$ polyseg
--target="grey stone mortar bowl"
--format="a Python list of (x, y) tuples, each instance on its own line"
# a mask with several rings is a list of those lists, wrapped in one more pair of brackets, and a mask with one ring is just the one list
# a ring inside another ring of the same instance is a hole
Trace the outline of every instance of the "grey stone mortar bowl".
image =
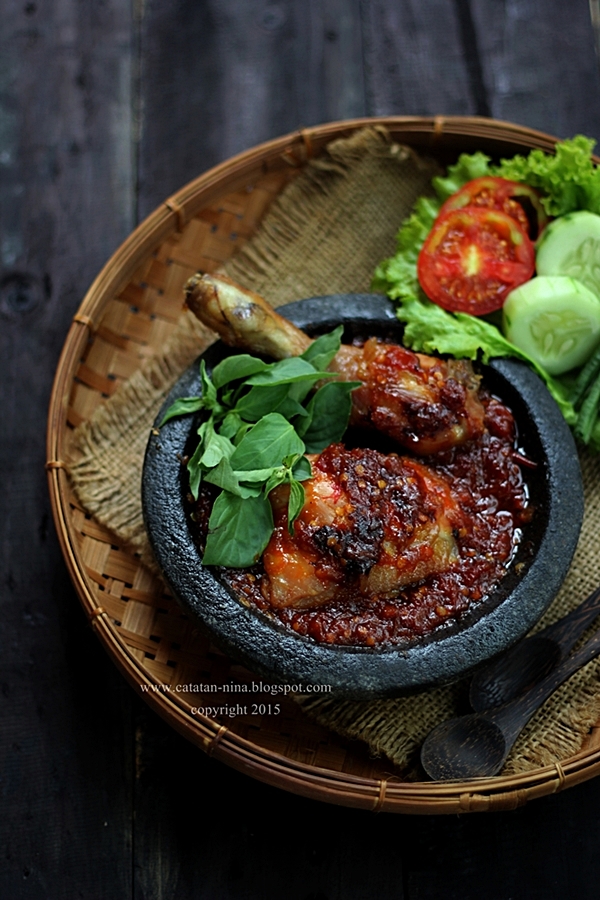
[[(154, 554), (175, 597), (224, 651), (256, 673), (275, 683), (306, 686), (329, 685), (334, 694), (359, 699), (397, 695), (459, 678), (510, 646), (529, 631), (552, 601), (564, 579), (578, 540), (583, 516), (583, 492), (578, 458), (572, 435), (544, 384), (527, 366), (517, 361), (500, 359), (482, 369), (485, 385), (511, 407), (518, 425), (520, 446), (538, 465), (526, 475), (536, 513), (502, 582), (481, 602), (455, 622), (445, 624), (423, 640), (375, 649), (320, 644), (290, 631), (261, 612), (244, 606), (209, 567), (204, 567), (189, 528), (184, 504), (187, 490), (187, 473), (180, 460), (194, 424), (192, 417), (174, 418), (149, 438), (144, 464), (142, 494), (145, 522)], [(312, 298), (288, 304), (279, 311), (310, 334), (326, 332), (342, 322), (345, 326), (344, 340), (373, 336), (401, 341), (402, 329), (388, 300), (380, 295), (352, 294)], [(157, 428), (166, 408), (177, 398), (197, 394), (201, 387), (196, 363), (176, 383), (156, 421)], [(231, 350), (218, 341), (203, 354), (208, 371)]]

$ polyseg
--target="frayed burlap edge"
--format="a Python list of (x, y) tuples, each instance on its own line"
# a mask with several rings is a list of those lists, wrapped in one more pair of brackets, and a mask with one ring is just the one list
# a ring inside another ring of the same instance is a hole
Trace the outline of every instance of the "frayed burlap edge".
[(109, 401), (99, 406), (91, 418), (78, 427), (73, 438), (68, 465), (73, 488), (83, 506), (102, 524), (128, 545), (155, 574), (160, 574), (148, 542), (141, 509), (141, 479), (143, 460), (149, 433), (149, 426), (154, 420), (167, 393), (183, 372), (196, 358), (199, 351), (214, 340), (214, 335), (188, 312), (177, 325), (163, 354), (152, 357), (122, 385)]
[[(334, 142), (276, 199), (258, 233), (222, 268), (230, 277), (266, 296), (274, 306), (308, 295), (367, 290), (376, 262), (393, 251), (397, 223), (405, 216), (417, 195), (426, 191), (434, 166), (417, 159), (412, 152), (393, 144), (383, 130), (365, 129), (348, 138)], [(140, 499), (141, 469), (148, 431), (171, 385), (214, 337), (187, 313), (176, 327), (164, 351), (143, 365), (75, 434), (69, 467), (74, 489), (86, 509), (138, 554), (145, 564), (156, 572), (143, 524)], [(410, 773), (423, 738), (436, 723), (465, 710), (466, 682), (460, 682), (407, 697), (364, 703), (314, 697), (298, 699), (307, 714), (346, 737), (366, 741), (374, 755), (384, 755)], [(524, 731), (507, 762), (505, 773), (518, 773), (563, 760), (580, 750), (590, 728), (600, 719), (599, 663), (592, 662), (553, 695)], [(575, 606), (599, 582), (596, 539), (600, 517), (600, 465), (597, 458), (582, 459), (586, 494), (586, 520), (575, 560), (561, 592), (539, 627), (556, 619)]]

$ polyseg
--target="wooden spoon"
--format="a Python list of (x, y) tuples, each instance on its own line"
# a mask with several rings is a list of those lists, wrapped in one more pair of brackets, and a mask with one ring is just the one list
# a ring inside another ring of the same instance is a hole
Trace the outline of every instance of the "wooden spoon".
[(528, 691), (512, 701), (494, 709), (448, 720), (435, 727), (426, 738), (421, 751), (421, 762), (426, 772), (433, 780), (441, 781), (493, 776), (500, 771), (516, 739), (533, 714), (554, 691), (572, 674), (600, 653), (600, 631), (579, 650), (562, 662), (549, 674)]
[(564, 617), (533, 636), (525, 639), (474, 674), (470, 687), (469, 699), (472, 707), (476, 712), (497, 707), (512, 700), (530, 688), (551, 671), (566, 657), (577, 640), (600, 613), (600, 588), (596, 588), (579, 606)]

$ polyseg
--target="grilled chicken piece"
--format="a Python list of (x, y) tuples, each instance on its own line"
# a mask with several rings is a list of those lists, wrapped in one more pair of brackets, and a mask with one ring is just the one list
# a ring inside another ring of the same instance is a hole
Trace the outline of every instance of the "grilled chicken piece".
[[(419, 455), (427, 455), (456, 447), (483, 432), (484, 410), (478, 395), (479, 381), (468, 361), (440, 359), (413, 352), (397, 345), (385, 343), (373, 338), (362, 346), (342, 345), (330, 368), (344, 380), (362, 381), (362, 387), (354, 391), (351, 424), (376, 428)], [(230, 345), (280, 359), (304, 353), (312, 339), (280, 315), (259, 295), (241, 288), (227, 278), (195, 275), (186, 285), (186, 302), (196, 316)]]
[(459, 557), (453, 530), (464, 529), (467, 524), (447, 482), (418, 461), (368, 449), (347, 450), (342, 444), (333, 444), (316, 457), (311, 457), (313, 477), (305, 483), (306, 500), (291, 536), (287, 524), (287, 486), (278, 487), (270, 496), (274, 512), (275, 530), (263, 556), (265, 575), (262, 586), (263, 594), (273, 607), (315, 608), (334, 600), (359, 596), (373, 600), (396, 597), (403, 587), (449, 569)]
[(352, 393), (352, 411), (350, 424), (377, 429), (419, 455), (427, 455), (447, 450), (481, 434), (484, 427), (484, 410), (478, 394), (480, 380), (475, 374), (470, 363), (464, 360), (447, 360), (416, 353), (398, 345), (390, 344), (371, 338), (361, 347), (343, 345), (330, 367), (346, 380), (362, 381), (362, 386)]

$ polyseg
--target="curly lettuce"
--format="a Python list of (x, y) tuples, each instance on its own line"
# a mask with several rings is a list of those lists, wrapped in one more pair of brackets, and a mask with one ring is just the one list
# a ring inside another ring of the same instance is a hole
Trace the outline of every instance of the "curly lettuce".
[(600, 171), (593, 162), (592, 157), (595, 140), (579, 135), (571, 139), (557, 144), (555, 156), (551, 156), (538, 149), (532, 151), (526, 156), (518, 155), (510, 159), (502, 160), (498, 167), (492, 167), (493, 174), (516, 181), (524, 182), (538, 189), (542, 194), (542, 204), (550, 216), (559, 216), (575, 210), (588, 210), (600, 215)]

